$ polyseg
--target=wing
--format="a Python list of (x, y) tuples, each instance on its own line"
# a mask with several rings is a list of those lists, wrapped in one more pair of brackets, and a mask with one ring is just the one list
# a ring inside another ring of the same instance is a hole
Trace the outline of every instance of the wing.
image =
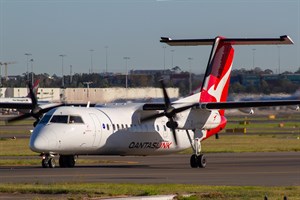
[(300, 105), (300, 100), (276, 100), (272, 101), (251, 101), (231, 102), (213, 102), (203, 103), (199, 103), (198, 108), (203, 109), (231, 109), (246, 108), (265, 107), (287, 106), (295, 105), (298, 106)]
[[(177, 103), (171, 104), (176, 106), (177, 108), (181, 109), (181, 107), (188, 107), (198, 109), (206, 109), (210, 110), (217, 109), (234, 109), (245, 108), (266, 107), (287, 106), (295, 105), (296, 106), (300, 106), (300, 100), (274, 100), (270, 101), (250, 101), (230, 102), (217, 102), (197, 103)], [(144, 103), (142, 110), (150, 111), (151, 110), (164, 110), (166, 105), (162, 104), (156, 104), (146, 103), (145, 105)]]

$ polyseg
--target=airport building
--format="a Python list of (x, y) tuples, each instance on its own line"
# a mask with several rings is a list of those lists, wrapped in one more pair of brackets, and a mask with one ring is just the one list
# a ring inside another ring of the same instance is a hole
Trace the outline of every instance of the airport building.
[[(151, 99), (163, 98), (162, 89), (160, 88), (155, 88), (150, 87), (146, 88), (91, 88), (64, 88), (66, 89), (58, 88), (39, 88), (37, 96), (40, 101), (44, 101), (59, 102), (60, 100), (64, 100), (68, 103), (85, 103), (89, 101), (92, 103), (107, 103), (119, 100), (133, 100), (137, 99), (151, 101)], [(28, 92), (28, 88), (0, 88), (0, 97), (23, 97), (27, 96)], [(167, 88), (168, 95), (172, 98), (179, 98), (179, 88)]]

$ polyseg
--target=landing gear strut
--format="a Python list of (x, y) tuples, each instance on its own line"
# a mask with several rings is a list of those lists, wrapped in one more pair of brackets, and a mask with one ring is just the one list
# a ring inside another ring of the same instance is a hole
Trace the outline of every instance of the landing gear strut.
[(190, 161), (190, 166), (193, 168), (197, 168), (197, 167), (201, 168), (205, 168), (206, 166), (206, 158), (203, 154), (199, 153), (201, 152), (201, 139), (199, 138), (203, 137), (203, 134), (196, 134), (196, 132), (197, 131), (193, 130), (194, 134), (194, 139), (192, 140), (188, 130), (186, 130), (187, 134), (191, 144), (194, 154), (191, 156)]
[(46, 154), (42, 156), (42, 167), (45, 168), (55, 168), (56, 164), (55, 160), (53, 155), (49, 154)]

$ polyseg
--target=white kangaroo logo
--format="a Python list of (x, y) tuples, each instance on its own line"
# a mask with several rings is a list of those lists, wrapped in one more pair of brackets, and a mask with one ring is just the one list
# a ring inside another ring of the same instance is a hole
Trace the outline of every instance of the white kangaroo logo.
[(231, 68), (229, 68), (224, 76), (223, 76), (218, 85), (216, 88), (217, 89), (213, 89), (215, 88), (215, 84), (210, 87), (208, 91), (208, 93), (212, 96), (216, 98), (217, 102), (220, 102), (220, 97), (221, 99), (222, 92), (228, 79), (229, 78), (232, 66), (232, 63), (230, 67)]

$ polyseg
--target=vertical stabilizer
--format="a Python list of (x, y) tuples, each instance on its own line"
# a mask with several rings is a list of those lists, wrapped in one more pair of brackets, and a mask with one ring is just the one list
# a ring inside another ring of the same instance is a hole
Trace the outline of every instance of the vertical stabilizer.
[(217, 37), (212, 47), (212, 48), (205, 75), (201, 90), (200, 102), (224, 102), (227, 98), (230, 79), (230, 75), (232, 67), (233, 58), (234, 54), (234, 50), (231, 43), (225, 43), (222, 37)]
[[(36, 96), (37, 96), (39, 85), (39, 80), (36, 80), (34, 83), (33, 88), (32, 86), (33, 92), (35, 95)], [(30, 93), (29, 91), (26, 97), (29, 97), (30, 99)]]

